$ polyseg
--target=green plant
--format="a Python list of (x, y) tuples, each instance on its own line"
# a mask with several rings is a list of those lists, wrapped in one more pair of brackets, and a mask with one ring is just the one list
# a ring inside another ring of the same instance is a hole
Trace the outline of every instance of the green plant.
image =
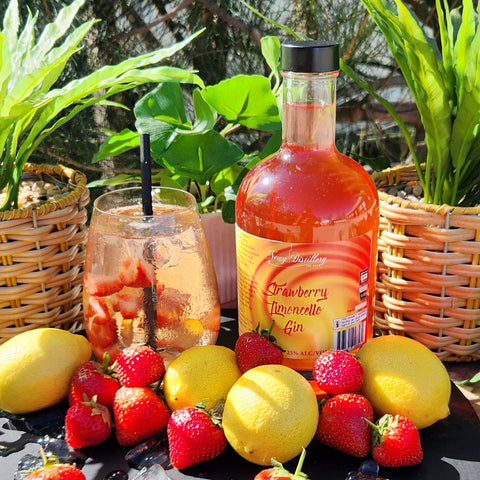
[(20, 18), (17, 0), (10, 0), (4, 19), (0, 39), (0, 191), (5, 190), (5, 196), (1, 206), (1, 211), (18, 207), (18, 192), (24, 166), (40, 143), (76, 115), (90, 106), (101, 104), (119, 105), (107, 100), (113, 95), (145, 83), (166, 81), (175, 82), (186, 82), (202, 85), (201, 79), (191, 71), (167, 66), (151, 66), (174, 54), (190, 42), (199, 32), (168, 48), (161, 49), (136, 57), (128, 59), (116, 65), (104, 67), (82, 78), (74, 80), (61, 87), (56, 87), (56, 83), (71, 56), (79, 50), (79, 44), (86, 36), (95, 19), (84, 22), (67, 34), (78, 12), (86, 0), (76, 0), (61, 10), (53, 22), (45, 26), (39, 38), (35, 42), (35, 28), (37, 16), (29, 15), (19, 35)]
[(480, 200), (480, 137), (478, 133), (480, 126), (480, 30), (478, 23), (479, 4), (476, 13), (472, 0), (462, 0), (462, 7), (450, 10), (447, 0), (435, 0), (440, 40), (440, 48), (433, 39), (429, 37), (409, 8), (400, 0), (395, 0), (396, 8), (386, 0), (361, 0), (385, 37), (417, 105), (424, 128), (427, 151), (425, 160), (418, 158), (413, 144), (409, 140), (409, 145), (421, 183), (424, 189), (425, 201), (430, 203), (469, 206), (477, 205)]
[[(197, 196), (201, 213), (222, 208), (223, 220), (233, 224), (235, 190), (249, 167), (277, 149), (280, 141), (281, 123), (277, 103), (281, 84), (278, 63), (280, 45), (277, 37), (263, 37), (262, 42), (262, 53), (272, 72), (269, 77), (260, 75), (237, 75), (206, 87), (201, 85), (189, 92), (183, 91), (178, 83), (163, 82), (138, 101), (134, 108), (136, 131), (126, 129), (118, 133), (110, 132), (110, 136), (102, 145), (93, 161), (98, 161), (139, 147), (141, 133), (150, 135), (152, 160), (161, 167), (161, 173), (154, 175), (154, 181), (186, 189)], [(92, 186), (140, 181), (140, 176), (120, 174), (110, 179), (104, 179), (92, 182)], [(261, 137), (274, 133), (260, 149), (252, 148), (248, 136), (259, 132)]]

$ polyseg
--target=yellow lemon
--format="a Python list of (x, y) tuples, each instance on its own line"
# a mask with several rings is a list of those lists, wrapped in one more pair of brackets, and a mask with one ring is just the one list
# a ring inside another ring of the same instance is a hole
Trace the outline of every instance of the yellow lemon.
[(234, 351), (226, 347), (218, 345), (193, 346), (184, 351), (170, 363), (164, 376), (163, 392), (169, 409), (174, 410), (195, 405), (203, 402), (207, 408), (212, 408), (217, 403), (225, 399), (230, 388), (241, 375), (236, 362)]
[(358, 355), (364, 370), (364, 380), (361, 392), (372, 402), (376, 415), (380, 416), (386, 413), (403, 415), (409, 418), (419, 429), (428, 427), (437, 421), (448, 416), (451, 385), (448, 373), (444, 365), (432, 351), (418, 341), (404, 336), (388, 335), (374, 338), (360, 348)]
[(69, 384), (74, 371), (79, 366), (90, 359), (92, 352), (91, 345), (85, 337), (67, 331), (54, 328), (38, 328), (18, 334), (7, 341), (0, 346), (0, 408), (11, 413), (22, 414), (45, 408), (54, 405), (67, 396)]
[(222, 423), (227, 440), (237, 453), (252, 463), (270, 466), (272, 457), (282, 463), (296, 457), (310, 442), (314, 436), (317, 427), (319, 412), (316, 396), (308, 381), (296, 371), (283, 365), (263, 365), (249, 370), (242, 375), (229, 391), (224, 408)]

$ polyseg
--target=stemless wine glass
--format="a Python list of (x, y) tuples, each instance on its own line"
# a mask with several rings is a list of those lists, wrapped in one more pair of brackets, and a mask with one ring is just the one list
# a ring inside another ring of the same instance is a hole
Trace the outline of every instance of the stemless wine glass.
[(160, 350), (167, 363), (180, 352), (194, 345), (212, 344), (216, 342), (220, 323), (220, 310), (215, 272), (195, 199), (191, 194), (174, 188), (152, 187), (152, 215), (144, 215), (142, 209), (142, 187), (132, 187), (109, 192), (95, 199), (87, 240), (84, 282), (84, 312), (86, 333), (96, 355), (100, 360), (107, 352), (112, 362), (122, 349), (134, 343), (146, 343)]

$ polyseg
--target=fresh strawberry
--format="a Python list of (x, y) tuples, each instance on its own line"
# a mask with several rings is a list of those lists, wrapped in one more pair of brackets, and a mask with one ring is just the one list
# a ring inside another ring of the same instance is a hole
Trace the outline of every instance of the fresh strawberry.
[(132, 345), (123, 350), (116, 359), (115, 368), (118, 378), (122, 385), (129, 387), (143, 387), (160, 380), (165, 372), (165, 367), (163, 359), (160, 354), (151, 347), (147, 345)]
[(321, 408), (316, 434), (317, 440), (331, 447), (351, 455), (358, 457), (364, 457), (369, 453), (371, 445), (371, 425), (367, 423), (364, 418), (372, 422), (374, 417), (373, 408), (367, 398), (360, 394), (354, 393), (343, 393), (331, 397), (325, 402)]
[(314, 363), (313, 370), (313, 376), (320, 389), (329, 394), (335, 395), (341, 393), (353, 393), (359, 390), (363, 381), (363, 368), (359, 360), (350, 353), (342, 350), (327, 350), (319, 355)]
[(22, 480), (86, 480), (86, 478), (82, 471), (73, 465), (61, 464), (53, 466), (49, 466), (31, 473)]
[(295, 471), (293, 474), (284, 468), (282, 464), (274, 459), (272, 461), (273, 468), (270, 468), (262, 470), (254, 477), (254, 480), (308, 480), (308, 476), (301, 471), (305, 457), (306, 453), (304, 448), (300, 457)]
[(85, 394), (89, 400), (95, 395), (97, 398), (97, 402), (109, 408), (113, 408), (113, 403), (116, 391), (120, 388), (120, 384), (111, 374), (112, 372), (109, 366), (109, 356), (105, 355), (102, 364), (91, 360), (79, 366), (75, 371), (71, 379), (69, 387), (68, 396), (69, 404), (72, 405), (76, 403), (84, 401)]
[(283, 352), (281, 348), (275, 344), (275, 338), (271, 334), (274, 324), (273, 320), (268, 330), (261, 330), (259, 333), (259, 324), (255, 331), (243, 333), (238, 339), (235, 345), (235, 352), (237, 364), (241, 372), (243, 373), (252, 368), (266, 364), (282, 364), (283, 360)]
[(199, 463), (211, 460), (223, 453), (227, 446), (227, 442), (219, 419), (213, 416), (203, 408), (193, 407), (187, 407), (173, 412), (168, 422), (167, 431), (169, 446), (171, 465), (179, 469), (184, 469)]
[(422, 462), (423, 458), (423, 451), (419, 432), (411, 420), (403, 416), (386, 414), (379, 419), (375, 425), (371, 423), (372, 429), (372, 457), (378, 465), (385, 467), (396, 467), (416, 465)]
[(114, 277), (102, 274), (85, 273), (84, 278), (84, 282), (83, 286), (86, 293), (93, 296), (97, 296), (102, 297), (114, 294), (122, 289), (123, 285), (120, 279)]
[(165, 404), (153, 391), (146, 387), (127, 387), (123, 386), (116, 393), (113, 409), (114, 416), (116, 437), (119, 444), (123, 446), (129, 446), (134, 445), (153, 436), (165, 427), (170, 416), (170, 412)]
[(109, 409), (105, 406), (98, 403), (95, 395), (90, 401), (78, 402), (68, 408), (65, 419), (65, 439), (70, 447), (76, 449), (97, 445), (103, 443), (110, 435), (112, 431), (112, 423)]
[(136, 259), (136, 264), (130, 257), (123, 263), (120, 275), (120, 281), (124, 286), (136, 288), (141, 288), (148, 287), (156, 283), (155, 273), (153, 265), (141, 259)]
[(55, 456), (47, 457), (42, 447), (41, 454), (44, 465), (43, 467), (37, 470), (33, 471), (23, 478), (23, 480), (86, 480), (86, 478), (82, 471), (74, 465), (68, 464), (60, 464)]

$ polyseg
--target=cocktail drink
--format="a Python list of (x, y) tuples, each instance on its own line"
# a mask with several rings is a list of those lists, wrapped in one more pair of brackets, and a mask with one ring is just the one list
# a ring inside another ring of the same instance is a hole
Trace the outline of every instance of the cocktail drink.
[(142, 192), (140, 186), (108, 192), (95, 200), (87, 241), (84, 283), (84, 312), (86, 333), (97, 357), (102, 358), (104, 353), (108, 353), (112, 362), (122, 349), (134, 343), (147, 343), (162, 350), (164, 357), (167, 362), (180, 352), (194, 345), (211, 344), (216, 342), (220, 321), (220, 310), (215, 272), (194, 197), (188, 193), (180, 190), (162, 187), (152, 188), (152, 203), (153, 215), (147, 216), (142, 213)]

